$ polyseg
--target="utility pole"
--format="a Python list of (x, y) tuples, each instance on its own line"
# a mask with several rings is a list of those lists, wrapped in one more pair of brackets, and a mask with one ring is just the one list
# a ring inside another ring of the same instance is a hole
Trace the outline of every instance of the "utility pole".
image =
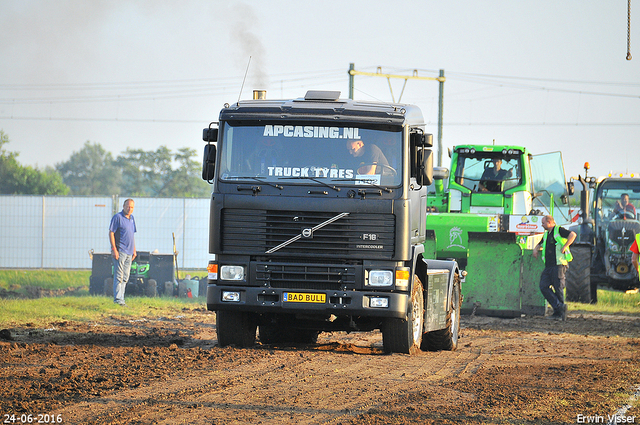
[(443, 147), (442, 143), (443, 121), (443, 109), (444, 83), (445, 79), (444, 75), (444, 71), (442, 68), (439, 73), (439, 101), (438, 124), (438, 162), (437, 160), (438, 167), (442, 167), (443, 161)]
[(393, 102), (395, 103), (395, 99), (390, 81), (391, 78), (397, 78), (405, 80), (402, 91), (398, 100), (400, 102), (408, 79), (426, 80), (439, 81), (439, 102), (438, 125), (438, 166), (442, 166), (443, 155), (442, 138), (443, 114), (443, 99), (444, 83), (446, 79), (444, 75), (444, 70), (440, 69), (439, 77), (422, 77), (417, 75), (417, 70), (413, 70), (413, 75), (408, 76), (388, 74), (382, 73), (380, 66), (375, 73), (356, 71), (354, 63), (350, 63), (348, 74), (349, 74), (349, 99), (354, 100), (354, 76), (358, 75), (378, 77), (384, 77), (388, 80)]

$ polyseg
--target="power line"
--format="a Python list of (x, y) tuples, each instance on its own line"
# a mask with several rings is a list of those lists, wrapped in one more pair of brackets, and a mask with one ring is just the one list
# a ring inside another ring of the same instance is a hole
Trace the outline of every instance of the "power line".
[[(503, 127), (522, 126), (561, 127), (623, 127), (627, 126), (640, 127), (640, 122), (585, 122), (583, 123), (571, 122), (473, 122), (445, 122), (444, 125), (449, 127), (453, 126), (460, 127), (488, 126)], [(209, 122), (210, 119), (145, 119), (123, 118), (109, 118), (89, 117), (85, 118), (71, 117), (56, 117), (0, 116), (0, 120), (24, 120), (47, 121), (67, 121), (90, 122), (120, 122), (127, 123), (131, 122), (148, 123), (166, 123), (189, 124)]]
[(14, 116), (4, 117), (0, 116), (0, 120), (24, 120), (47, 121), (64, 121), (87, 122), (118, 122), (129, 123), (133, 122), (142, 123), (176, 123), (181, 124), (186, 123), (190, 124), (199, 123), (201, 124), (210, 122), (210, 119), (195, 120), (177, 119), (146, 119), (124, 118), (99, 118), (95, 117), (91, 118), (89, 117), (85, 118), (71, 117), (38, 117)]

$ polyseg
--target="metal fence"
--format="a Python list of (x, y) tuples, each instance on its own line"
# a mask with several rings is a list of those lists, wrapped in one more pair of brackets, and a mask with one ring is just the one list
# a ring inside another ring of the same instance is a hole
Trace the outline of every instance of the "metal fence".
[[(90, 251), (109, 253), (108, 227), (112, 216), (122, 209), (122, 204), (127, 197), (73, 197), (0, 195), (0, 268), (36, 268), (91, 269)], [(134, 215), (137, 228), (135, 237), (137, 250), (169, 254), (173, 253), (173, 234), (178, 252), (178, 267), (185, 269), (204, 269), (212, 255), (208, 254), (209, 199), (195, 198), (133, 198), (135, 202)]]

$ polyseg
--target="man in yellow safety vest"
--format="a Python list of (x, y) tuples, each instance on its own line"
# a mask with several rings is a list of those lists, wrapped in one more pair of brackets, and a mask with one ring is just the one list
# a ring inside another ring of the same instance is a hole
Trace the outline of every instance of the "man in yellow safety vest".
[(554, 312), (551, 318), (566, 321), (567, 307), (564, 296), (565, 282), (565, 276), (568, 264), (573, 259), (569, 247), (576, 239), (576, 233), (556, 225), (555, 220), (552, 215), (545, 215), (542, 220), (542, 225), (545, 230), (543, 238), (536, 246), (533, 251), (533, 256), (537, 259), (539, 251), (543, 251), (542, 257), (545, 267), (541, 275), (539, 286), (542, 293), (545, 298), (553, 308)]

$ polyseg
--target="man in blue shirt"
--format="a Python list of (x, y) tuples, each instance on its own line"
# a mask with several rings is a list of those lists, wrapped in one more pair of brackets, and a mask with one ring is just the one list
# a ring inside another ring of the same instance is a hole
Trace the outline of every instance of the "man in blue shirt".
[(131, 198), (124, 201), (123, 210), (112, 217), (109, 229), (109, 238), (110, 242), (114, 268), (114, 278), (113, 285), (114, 303), (124, 306), (126, 306), (124, 299), (126, 285), (129, 279), (131, 265), (137, 254), (135, 246), (134, 235), (136, 231), (135, 221), (132, 213), (134, 209), (134, 202)]

